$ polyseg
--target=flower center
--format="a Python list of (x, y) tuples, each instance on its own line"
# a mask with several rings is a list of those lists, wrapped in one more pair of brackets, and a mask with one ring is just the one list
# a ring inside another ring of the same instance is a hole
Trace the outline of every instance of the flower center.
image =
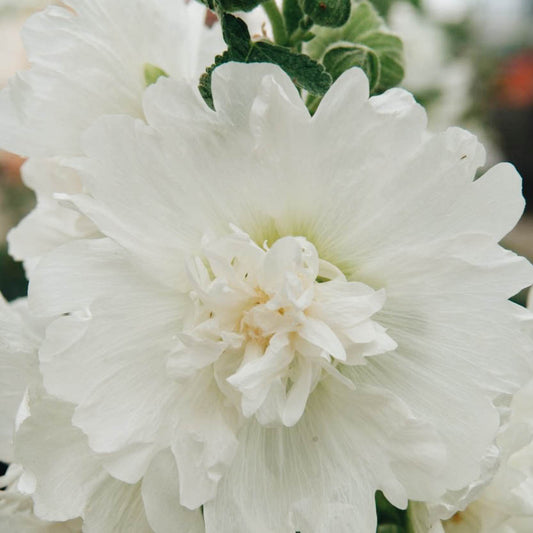
[(194, 309), (180, 336), (181, 343), (169, 362), (169, 367), (176, 376), (184, 378), (209, 365), (213, 365), (221, 388), (229, 397), (236, 397), (245, 417), (256, 416), (259, 422), (268, 425), (293, 425), (302, 417), (309, 395), (320, 380), (329, 375), (343, 386), (354, 387), (353, 383), (342, 374), (342, 365), (364, 364), (364, 358), (395, 349), (396, 344), (372, 317), (385, 303), (385, 290), (377, 291), (362, 283), (348, 281), (337, 267), (319, 258), (316, 248), (303, 237), (282, 237), (270, 247), (261, 248), (246, 234), (235, 228), (230, 235), (205, 242), (203, 258), (195, 257), (189, 263), (191, 286), (189, 296)]

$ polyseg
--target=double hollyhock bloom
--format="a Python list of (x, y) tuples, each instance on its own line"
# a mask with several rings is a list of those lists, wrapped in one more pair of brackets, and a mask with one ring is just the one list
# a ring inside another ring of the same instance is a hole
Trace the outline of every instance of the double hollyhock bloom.
[[(365, 74), (354, 68), (338, 78), (312, 117), (288, 76), (275, 65), (227, 63), (213, 74), (214, 111), (203, 102), (196, 88), (197, 76), (222, 47), (218, 28), (203, 28), (204, 8), (168, 0), (69, 0), (67, 8), (54, 7), (30, 20), (25, 34), (33, 69), (19, 75), (0, 96), (0, 144), (30, 157), (24, 172), (38, 195), (38, 207), (10, 236), (11, 252), (25, 262), (30, 279), (28, 304), (3, 305), (1, 327), (6, 333), (0, 363), (18, 378), (7, 378), (1, 393), (9, 397), (1, 430), (3, 459), (14, 462), (0, 508), (11, 498), (17, 500), (3, 516), (37, 519), (42, 527), (88, 532), (277, 533), (375, 532), (374, 491), (379, 490), (398, 508), (416, 500), (424, 520), (445, 500), (447, 512), (459, 510), (478, 479), (494, 475), (490, 455), (503, 456), (497, 449), (512, 396), (531, 376), (532, 335), (524, 325), (530, 314), (506, 300), (533, 281), (531, 264), (497, 245), (522, 214), (521, 180), (512, 165), (501, 164), (474, 181), (485, 154), (475, 137), (460, 128), (430, 136), (424, 111), (406, 91), (395, 89), (370, 99)], [(147, 88), (143, 73), (148, 63), (167, 73)]]

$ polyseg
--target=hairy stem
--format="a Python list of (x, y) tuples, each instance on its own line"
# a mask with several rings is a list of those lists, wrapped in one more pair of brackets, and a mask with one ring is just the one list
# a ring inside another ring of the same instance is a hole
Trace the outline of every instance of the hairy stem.
[(275, 43), (285, 47), (288, 43), (288, 38), (283, 17), (275, 1), (276, 0), (267, 0), (261, 4), (271, 24)]

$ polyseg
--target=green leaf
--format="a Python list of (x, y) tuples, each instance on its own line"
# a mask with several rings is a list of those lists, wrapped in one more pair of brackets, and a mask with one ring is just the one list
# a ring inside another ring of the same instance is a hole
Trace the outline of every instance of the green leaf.
[(306, 55), (293, 52), (289, 49), (265, 41), (253, 42), (248, 58), (247, 63), (264, 62), (273, 63), (279, 65), (292, 79), (295, 84), (299, 87), (314, 95), (323, 95), (329, 88), (332, 82), (332, 78), (326, 71), (323, 66)]
[(313, 95), (322, 95), (328, 90), (333, 80), (323, 66), (306, 55), (295, 52), (287, 48), (264, 41), (251, 41), (246, 24), (238, 18), (228, 14), (223, 14), (221, 20), (224, 39), (229, 48), (221, 55), (216, 57), (214, 64), (209, 67), (200, 79), (199, 88), (201, 95), (210, 107), (214, 108), (211, 90), (211, 79), (213, 71), (221, 64), (233, 61), (244, 63), (271, 63), (279, 65), (291, 78), (296, 85)]
[[(375, 9), (367, 0), (359, 2), (353, 2), (351, 15), (347, 23), (341, 28), (315, 28), (316, 37), (305, 45), (304, 49), (312, 58), (324, 62), (326, 55), (333, 50), (341, 48), (355, 47), (372, 50), (379, 62), (379, 68), (374, 67), (367, 57), (365, 72), (371, 75), (370, 84), (373, 93), (380, 93), (400, 83), (404, 75), (403, 58), (403, 45), (400, 38), (388, 30), (384, 22)], [(338, 61), (332, 61), (331, 56), (326, 67), (335, 79), (340, 75)], [(349, 68), (351, 62), (346, 58), (342, 64)], [(329, 70), (328, 66), (335, 68), (335, 72)]]
[(299, 28), (300, 22), (303, 18), (304, 14), (299, 4), (298, 0), (284, 0), (283, 2), (282, 11), (285, 22), (287, 33), (290, 35)]
[(144, 78), (147, 87), (155, 83), (161, 76), (168, 77), (168, 74), (164, 70), (157, 66), (147, 62), (144, 66)]
[(304, 13), (310, 17), (314, 23), (320, 26), (335, 27), (339, 27), (345, 24), (348, 20), (350, 16), (351, 6), (351, 0), (301, 0), (301, 7)]
[(398, 36), (391, 33), (387, 33), (380, 31), (370, 33), (361, 39), (361, 43), (375, 51), (378, 56), (381, 65), (379, 82), (376, 88), (376, 92), (382, 92), (399, 84), (402, 80), (404, 76), (404, 69), (403, 46), (402, 40)]
[[(363, 69), (369, 79), (375, 83), (380, 77), (380, 69), (381, 67), (379, 58), (375, 52), (369, 47), (362, 45), (354, 45), (348, 44), (348, 45), (336, 47), (331, 49), (324, 55), (323, 64), (334, 80), (335, 80), (345, 71), (353, 67), (359, 67)], [(370, 90), (373, 91), (376, 87), (371, 85)]]
[(201, 95), (204, 100), (211, 109), (215, 109), (212, 95), (211, 86), (211, 82), (212, 74), (216, 67), (222, 64), (232, 61), (231, 54), (227, 50), (222, 54), (216, 56), (213, 64), (206, 69), (205, 73), (201, 76), (198, 88)]
[(224, 40), (228, 46), (228, 49), (230, 53), (235, 60), (243, 60), (246, 58), (250, 48), (251, 42), (251, 38), (246, 23), (241, 19), (232, 15), (223, 14), (221, 18), (222, 31)]

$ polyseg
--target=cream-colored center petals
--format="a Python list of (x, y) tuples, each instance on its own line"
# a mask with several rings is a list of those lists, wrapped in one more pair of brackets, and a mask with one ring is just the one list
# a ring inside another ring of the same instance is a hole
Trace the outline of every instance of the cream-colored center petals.
[(220, 239), (204, 240), (203, 258), (195, 257), (189, 263), (189, 273), (192, 287), (189, 296), (194, 308), (180, 336), (181, 344), (168, 363), (173, 375), (184, 378), (209, 365), (224, 362), (223, 367), (231, 369), (222, 390), (232, 396), (238, 395), (240, 408), (245, 417), (255, 416), (261, 424), (292, 426), (301, 418), (309, 395), (323, 376), (329, 375), (338, 380), (340, 386), (355, 386), (341, 372), (339, 366), (363, 364), (366, 357), (396, 349), (396, 344), (372, 317), (385, 303), (385, 290), (377, 291), (362, 283), (348, 281), (337, 267), (319, 258), (316, 248), (303, 237), (284, 237), (277, 240), (271, 248), (258, 246), (247, 234), (233, 227), (233, 233)]

